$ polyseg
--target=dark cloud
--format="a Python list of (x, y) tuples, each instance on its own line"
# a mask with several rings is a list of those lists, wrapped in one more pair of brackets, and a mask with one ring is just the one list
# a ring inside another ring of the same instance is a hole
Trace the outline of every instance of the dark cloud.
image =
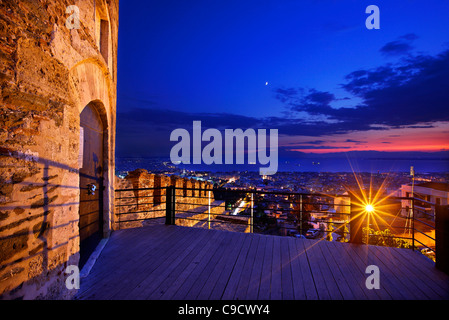
[(318, 144), (328, 143), (328, 141), (322, 140), (313, 140), (315, 141), (311, 141), (301, 142), (301, 144), (317, 145)]
[(313, 103), (319, 104), (323, 104), (327, 105), (333, 101), (335, 100), (335, 96), (332, 94), (328, 92), (320, 92), (314, 89), (312, 89), (308, 95), (307, 94), (306, 99)]
[(397, 40), (398, 41), (393, 41), (388, 43), (380, 49), (381, 53), (388, 56), (393, 56), (402, 55), (410, 52), (414, 48), (409, 43)]
[(347, 82), (341, 85), (348, 92), (361, 99), (363, 103), (352, 107), (335, 108), (330, 104), (337, 100), (332, 93), (312, 89), (301, 96), (285, 96), (286, 105), (293, 111), (300, 112), (305, 112), (312, 116), (320, 116), (326, 120), (320, 127), (325, 127), (326, 122), (335, 129), (335, 133), (375, 129), (380, 130), (388, 128), (431, 128), (436, 121), (449, 121), (449, 113), (447, 109), (449, 98), (449, 69), (449, 50), (434, 57), (430, 56), (422, 56), (410, 57), (395, 65), (389, 64), (374, 69), (354, 71), (346, 76)]
[(411, 41), (415, 40), (419, 38), (416, 34), (412, 33), (409, 33), (404, 35), (398, 38), (403, 39), (410, 41)]
[(350, 143), (361, 144), (365, 144), (369, 142), (365, 141), (362, 141), (350, 139), (346, 139), (348, 140), (345, 140), (345, 142)]
[(290, 88), (285, 88), (287, 89), (281, 88), (277, 88), (276, 90), (275, 88), (276, 98), (282, 102), (286, 102), (290, 99), (297, 96), (300, 92), (298, 92), (302, 89)]
[[(274, 91), (276, 98), (284, 104), (290, 117), (267, 117), (247, 116), (225, 113), (195, 113), (163, 109), (154, 105), (151, 101), (143, 104), (138, 101), (128, 101), (122, 110), (117, 112), (117, 153), (123, 155), (139, 151), (144, 155), (151, 153), (153, 155), (161, 154), (167, 156), (172, 145), (169, 139), (171, 131), (177, 128), (191, 130), (193, 121), (202, 121), (203, 128), (243, 128), (255, 128), (278, 129), (280, 135), (291, 136), (305, 136), (316, 137), (372, 130), (388, 130), (392, 128), (432, 128), (435, 122), (449, 121), (448, 101), (449, 96), (449, 49), (436, 56), (409, 56), (394, 65), (390, 63), (376, 68), (356, 70), (347, 75), (341, 87), (362, 102), (351, 107), (336, 108), (331, 105), (340, 99), (332, 93), (316, 89), (290, 88), (279, 88)], [(302, 149), (317, 147), (326, 148), (323, 140), (313, 140), (301, 143)], [(348, 139), (346, 143), (366, 143), (363, 141)]]
[(290, 106), (292, 111), (301, 112), (306, 112), (312, 115), (329, 115), (334, 109), (331, 108), (330, 103), (336, 100), (334, 94), (327, 92), (319, 91), (315, 89), (310, 89), (306, 92), (305, 90), (296, 90), (296, 92), (301, 92), (301, 95), (297, 94), (293, 96), (289, 91), (288, 95), (278, 91), (276, 96), (280, 101), (285, 103)]
[(351, 73), (346, 76), (345, 79), (347, 83), (340, 85), (347, 91), (355, 95), (360, 95), (368, 91), (372, 91), (374, 89), (382, 89), (396, 85), (400, 85), (409, 80), (415, 71), (409, 68), (397, 67), (395, 68), (393, 65), (390, 64), (369, 70), (359, 70)]
[(433, 128), (436, 126), (432, 125), (411, 125), (409, 126), (403, 126), (406, 128), (422, 128), (420, 129), (424, 128), (426, 129), (429, 128)]
[(411, 42), (417, 39), (417, 35), (413, 34), (414, 33), (409, 33), (398, 38), (400, 39), (393, 41), (389, 42), (383, 46), (380, 50), (381, 53), (387, 56), (398, 56), (406, 54), (408, 54), (412, 51), (414, 47), (411, 44)]
[(333, 149), (349, 149), (352, 147), (342, 146), (317, 146), (303, 145), (299, 145), (294, 147), (288, 147), (291, 149), (299, 149), (308, 150), (312, 150)]

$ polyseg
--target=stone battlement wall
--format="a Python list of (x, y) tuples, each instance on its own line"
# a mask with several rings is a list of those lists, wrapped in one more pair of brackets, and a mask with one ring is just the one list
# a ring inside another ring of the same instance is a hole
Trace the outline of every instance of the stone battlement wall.
[(115, 219), (114, 229), (121, 229), (141, 226), (152, 221), (142, 221), (148, 219), (161, 218), (158, 222), (165, 221), (166, 207), (166, 187), (171, 186), (176, 187), (175, 191), (176, 211), (176, 225), (193, 226), (200, 222), (196, 220), (202, 220), (207, 219), (209, 205), (209, 201), (213, 207), (210, 212), (214, 214), (224, 211), (224, 202), (217, 203), (213, 197), (213, 186), (211, 183), (192, 179), (181, 178), (177, 176), (170, 176), (152, 174), (143, 169), (138, 169), (128, 174), (126, 178), (120, 178), (116, 177), (115, 185), (117, 190), (126, 189), (125, 191), (117, 191), (115, 203)]
[[(177, 176), (170, 176), (152, 174), (143, 169), (139, 169), (129, 173), (124, 179), (116, 177), (115, 186), (116, 186), (114, 230), (140, 227), (154, 223), (165, 223), (166, 209), (166, 187), (175, 186), (176, 225), (181, 226), (205, 228), (238, 232), (250, 232), (250, 218), (230, 216), (225, 207), (225, 200), (214, 200), (213, 184), (193, 179), (181, 178)], [(150, 188), (162, 188), (154, 190)]]

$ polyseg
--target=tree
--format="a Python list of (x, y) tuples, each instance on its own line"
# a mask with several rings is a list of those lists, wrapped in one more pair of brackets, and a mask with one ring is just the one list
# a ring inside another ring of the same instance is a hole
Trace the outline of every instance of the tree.
[(380, 246), (384, 246), (400, 248), (411, 248), (410, 242), (403, 239), (395, 238), (389, 229), (380, 230), (376, 231), (371, 228), (365, 227), (363, 229), (362, 242), (366, 244), (376, 245)]
[(334, 230), (334, 224), (331, 222), (333, 221), (332, 218), (329, 218), (329, 221), (327, 225), (326, 240), (329, 241), (333, 241), (333, 236), (332, 234)]
[(335, 234), (336, 232), (339, 236), (337, 239), (337, 241), (342, 242), (348, 242), (347, 235), (349, 234), (349, 230), (346, 223), (343, 225), (342, 225), (335, 230)]

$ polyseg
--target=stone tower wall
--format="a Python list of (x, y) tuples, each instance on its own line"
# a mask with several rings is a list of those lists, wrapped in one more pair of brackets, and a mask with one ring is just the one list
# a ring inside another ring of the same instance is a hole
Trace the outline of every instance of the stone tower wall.
[[(80, 113), (88, 103), (93, 103), (101, 116), (105, 128), (104, 195), (103, 229), (107, 235), (113, 226), (114, 169), (118, 26), (118, 0), (1, 0), (0, 5), (0, 295), (2, 299), (59, 299), (72, 297), (75, 292), (66, 288), (64, 271), (68, 265), (79, 265), (79, 195)], [(73, 11), (66, 12), (69, 5), (76, 5), (79, 10), (79, 28), (68, 28), (67, 21)], [(101, 33), (101, 20), (106, 21), (106, 32)]]

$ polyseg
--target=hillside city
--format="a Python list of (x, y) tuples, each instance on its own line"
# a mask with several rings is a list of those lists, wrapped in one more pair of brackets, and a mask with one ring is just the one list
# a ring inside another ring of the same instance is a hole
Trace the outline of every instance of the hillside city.
[[(193, 171), (177, 167), (168, 160), (158, 159), (128, 158), (130, 159), (118, 159), (116, 175), (123, 178), (129, 172), (139, 168), (145, 169), (149, 172), (157, 174), (171, 175), (208, 181), (219, 187), (239, 189), (257, 188), (274, 191), (285, 191), (303, 193), (319, 193), (331, 195), (341, 195), (345, 193), (348, 187), (357, 186), (356, 177), (366, 185), (371, 185), (372, 190), (378, 190), (381, 186), (385, 193), (392, 196), (401, 196), (400, 190), (402, 185), (413, 183), (409, 172), (380, 172), (376, 173), (360, 172), (289, 172), (279, 172), (271, 176), (261, 176), (258, 171), (239, 171), (227, 172)], [(423, 173), (415, 172), (415, 183), (426, 182), (444, 182), (449, 181), (449, 172), (431, 173)]]

